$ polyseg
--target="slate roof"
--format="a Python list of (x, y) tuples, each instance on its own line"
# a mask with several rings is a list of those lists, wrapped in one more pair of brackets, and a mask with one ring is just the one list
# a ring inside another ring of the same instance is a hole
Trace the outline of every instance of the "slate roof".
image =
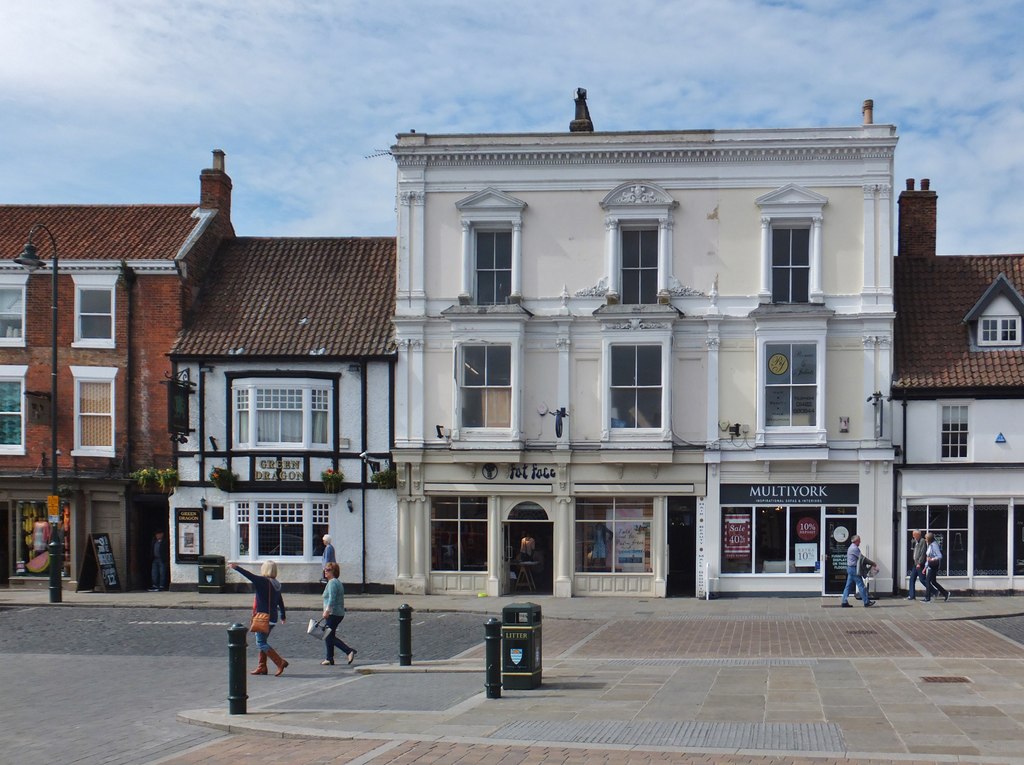
[(395, 238), (258, 238), (244, 237), (223, 244), (201, 291), (196, 310), (171, 353), (180, 357), (358, 357), (387, 355), (394, 352), (392, 318), (395, 308)]
[[(22, 252), (32, 226), (40, 222), (50, 230), (57, 242), (59, 261), (78, 260), (173, 260), (182, 245), (200, 221), (191, 215), (198, 205), (0, 205), (0, 258), (13, 258)], [(52, 249), (44, 231), (34, 237), (40, 259), (52, 259)]]
[(940, 389), (1004, 389), (1024, 385), (1024, 350), (971, 350), (968, 329), (963, 320), (1001, 273), (1019, 291), (1024, 292), (1024, 255), (1001, 255), (997, 256), (940, 256), (924, 258), (895, 257), (895, 304), (897, 313), (894, 340), (895, 362), (894, 387), (936, 391)]

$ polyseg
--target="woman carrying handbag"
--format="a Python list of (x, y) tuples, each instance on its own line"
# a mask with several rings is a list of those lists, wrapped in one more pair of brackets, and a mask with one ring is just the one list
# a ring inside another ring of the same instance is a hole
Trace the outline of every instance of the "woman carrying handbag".
[[(280, 676), (289, 663), (284, 659), (269, 645), (268, 638), (279, 617), (282, 624), (286, 623), (286, 612), (281, 592), (280, 582), (276, 579), (277, 569), (276, 562), (266, 560), (261, 567), (261, 575), (251, 573), (234, 562), (228, 566), (252, 582), (255, 596), (253, 610), (254, 617), (251, 629), (255, 634), (258, 651), (258, 665), (250, 674), (257, 675), (268, 675), (267, 658), (271, 659), (277, 667), (276, 676)], [(269, 615), (264, 633), (260, 613)]]
[(338, 627), (345, 616), (344, 597), (344, 589), (340, 579), (340, 565), (333, 561), (324, 567), (324, 575), (327, 581), (323, 594), (323, 617), (327, 622), (331, 632), (324, 641), (325, 647), (325, 659), (320, 663), (325, 666), (334, 664), (335, 647), (340, 648), (347, 656), (347, 663), (352, 664), (357, 652), (338, 637)]

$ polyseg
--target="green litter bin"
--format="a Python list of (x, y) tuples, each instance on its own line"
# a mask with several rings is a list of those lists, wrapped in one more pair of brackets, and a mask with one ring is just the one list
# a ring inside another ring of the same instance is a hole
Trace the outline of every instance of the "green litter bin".
[(527, 690), (540, 687), (542, 679), (542, 651), (541, 606), (533, 603), (515, 603), (504, 606), (502, 616), (502, 688), (513, 690)]
[(221, 555), (204, 555), (198, 557), (198, 592), (203, 593), (223, 593), (225, 584), (225, 557)]

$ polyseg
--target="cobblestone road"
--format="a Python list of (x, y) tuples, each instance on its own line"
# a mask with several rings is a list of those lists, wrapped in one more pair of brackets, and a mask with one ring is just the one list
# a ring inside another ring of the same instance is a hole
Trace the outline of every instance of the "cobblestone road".
[[(45, 608), (0, 608), (0, 761), (6, 765), (38, 765), (51, 762), (73, 765), (144, 763), (223, 737), (220, 732), (177, 723), (175, 716), (180, 709), (226, 705), (227, 681), (227, 626), (248, 616), (243, 612), (209, 609), (126, 608)], [(310, 612), (294, 611), (287, 625), (274, 628), (272, 643), (292, 664), (282, 677), (249, 678), (248, 690), (252, 704), (271, 692), (293, 687), (298, 691), (321, 680), (326, 672), (352, 672), (347, 667), (319, 667), (321, 645), (304, 634)], [(413, 624), (413, 655), (420, 660), (446, 659), (482, 641), (484, 617), (470, 614), (415, 614)], [(351, 613), (342, 625), (342, 636), (359, 650), (359, 661), (398, 662), (397, 618), (395, 613)], [(253, 665), (255, 648), (249, 647), (249, 665)]]

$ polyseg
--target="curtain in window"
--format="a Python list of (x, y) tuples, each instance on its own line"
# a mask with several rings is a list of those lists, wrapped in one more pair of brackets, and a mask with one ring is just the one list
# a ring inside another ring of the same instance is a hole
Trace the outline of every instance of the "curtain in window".
[(79, 388), (80, 438), (82, 447), (113, 447), (111, 392), (113, 388), (109, 382), (82, 382)]
[(0, 445), (21, 445), (22, 441), (21, 426), (21, 385), (17, 382), (7, 381), (0, 383)]

